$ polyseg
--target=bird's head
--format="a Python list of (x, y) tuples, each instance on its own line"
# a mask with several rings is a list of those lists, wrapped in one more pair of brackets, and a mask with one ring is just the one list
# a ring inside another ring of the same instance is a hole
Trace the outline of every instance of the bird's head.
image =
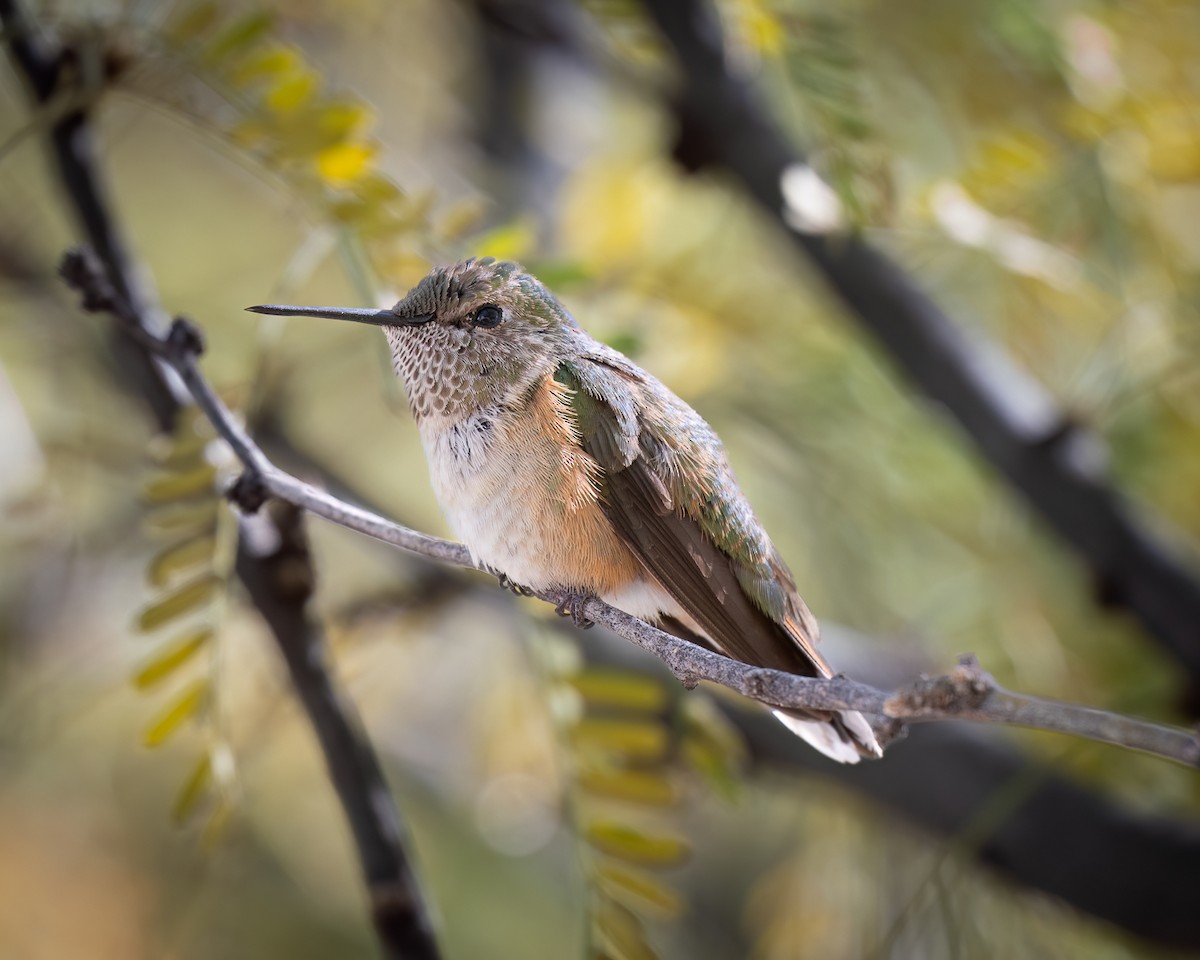
[(269, 305), (249, 307), (252, 312), (289, 316), (308, 316), (357, 321), (382, 327), (390, 343), (396, 371), (404, 379), (414, 415), (419, 420), (432, 415), (456, 418), (505, 399), (553, 370), (577, 324), (539, 280), (524, 272), (517, 264), (484, 257), (434, 269), (389, 310)]

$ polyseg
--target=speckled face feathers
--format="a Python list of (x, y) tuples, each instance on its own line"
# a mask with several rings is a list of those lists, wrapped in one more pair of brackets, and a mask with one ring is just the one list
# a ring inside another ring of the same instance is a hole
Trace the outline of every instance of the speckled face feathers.
[(392, 309), (399, 318), (432, 314), (432, 321), (418, 326), (385, 327), (398, 375), (405, 381), (412, 413), (418, 421), (434, 415), (454, 420), (504, 401), (553, 369), (563, 334), (576, 325), (545, 287), (515, 264), (482, 257), (432, 271)]

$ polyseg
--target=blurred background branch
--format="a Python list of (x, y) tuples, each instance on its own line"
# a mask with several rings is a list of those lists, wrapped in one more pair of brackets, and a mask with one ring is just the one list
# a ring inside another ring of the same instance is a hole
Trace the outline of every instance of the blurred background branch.
[[(316, 582), (300, 511), (284, 509), (241, 521), (237, 545), (236, 570), (287, 663), (296, 691), (320, 740), (330, 775), (353, 833), (371, 898), (372, 914), (385, 954), (397, 960), (434, 960), (440, 955), (424, 897), (406, 851), (401, 822), (371, 746), (348, 699), (338, 689), (325, 658), (324, 633), (307, 608)], [(91, 267), (102, 272), (108, 300), (120, 322), (114, 324), (114, 337), (123, 371), (140, 387), (162, 433), (171, 431), (185, 401), (148, 345), (157, 339), (159, 326), (145, 272), (133, 262), (102, 186), (86, 109), (67, 113), (51, 130), (50, 145), (67, 199), (83, 235), (97, 252)], [(70, 64), (80, 53), (53, 46), (25, 16), (15, 0), (0, 0), (0, 19), (12, 63), (26, 76), (35, 102), (44, 105), (71, 92)], [(263, 528), (251, 535), (252, 524)]]
[(675, 104), (679, 128), (673, 155), (689, 171), (717, 164), (733, 175), (769, 216), (776, 218), (849, 313), (877, 338), (897, 364), (933, 402), (944, 405), (989, 462), (1089, 566), (1101, 602), (1126, 607), (1154, 639), (1175, 656), (1191, 677), (1188, 696), (1194, 714), (1200, 710), (1200, 579), (1185, 565), (1178, 547), (1141, 519), (1104, 475), (1102, 443), (1053, 403), (1049, 395), (995, 346), (963, 332), (899, 267), (857, 235), (842, 233), (842, 218), (814, 222), (808, 206), (824, 210), (837, 199), (770, 119), (756, 90), (731, 66), (719, 22), (707, 0), (646, 0), (646, 6), (679, 60), (681, 83)]

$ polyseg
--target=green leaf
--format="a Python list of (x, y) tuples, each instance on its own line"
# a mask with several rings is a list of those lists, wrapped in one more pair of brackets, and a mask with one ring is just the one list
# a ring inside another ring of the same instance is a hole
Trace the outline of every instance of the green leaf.
[(148, 481), (143, 488), (143, 499), (150, 504), (164, 503), (205, 494), (214, 495), (217, 471), (215, 466), (206, 463), (197, 468), (184, 472), (164, 473)]
[(201, 628), (185, 635), (170, 643), (163, 646), (138, 672), (134, 678), (134, 685), (141, 689), (150, 688), (169, 676), (186, 663), (212, 639), (213, 633), (210, 628)]
[(303, 60), (298, 51), (290, 46), (275, 45), (252, 51), (227, 72), (226, 79), (237, 88), (244, 89), (256, 84), (273, 81), (281, 77), (296, 73), (302, 68)]
[(529, 272), (535, 276), (550, 289), (557, 291), (589, 282), (592, 278), (592, 274), (584, 264), (576, 260), (530, 261), (526, 260), (525, 264)]
[(377, 171), (368, 171), (350, 184), (348, 190), (350, 197), (342, 197), (330, 206), (330, 215), (342, 223), (353, 223), (362, 231), (368, 231), (379, 235), (398, 232), (409, 226), (417, 227), (425, 213), (418, 204), (411, 203), (401, 206), (406, 196), (396, 183)]
[(372, 122), (374, 114), (370, 106), (361, 101), (348, 100), (324, 102), (315, 112), (311, 121), (321, 135), (321, 142), (329, 145), (333, 145), (361, 134)]
[(176, 824), (183, 824), (190, 818), (211, 787), (213, 770), (210, 753), (206, 751), (199, 759), (179, 789), (172, 805), (172, 818)]
[(571, 740), (577, 749), (595, 749), (617, 754), (633, 759), (659, 759), (665, 754), (668, 744), (668, 731), (663, 724), (652, 720), (634, 720), (585, 717), (570, 732)]
[(200, 839), (200, 847), (206, 851), (212, 851), (224, 834), (234, 809), (233, 804), (222, 795), (218, 799), (217, 803), (202, 832)]
[(736, 801), (741, 785), (741, 771), (746, 761), (746, 748), (741, 735), (707, 697), (694, 696), (684, 699), (684, 732), (683, 755), (689, 766), (702, 776), (725, 800)]
[(675, 919), (683, 912), (684, 902), (682, 897), (658, 878), (639, 870), (614, 863), (602, 863), (596, 868), (595, 879), (600, 889), (609, 896), (636, 911), (642, 912), (647, 908), (662, 919)]
[(207, 46), (201, 57), (202, 61), (211, 66), (217, 65), (235, 55), (246, 51), (270, 32), (275, 22), (273, 13), (267, 11), (256, 11), (248, 14), (236, 20), (226, 28)]
[(216, 545), (215, 534), (205, 533), (198, 536), (169, 545), (152, 558), (147, 568), (147, 580), (152, 586), (161, 587), (165, 586), (173, 576), (182, 571), (201, 563), (211, 564)]
[(197, 714), (206, 703), (209, 691), (209, 684), (206, 678), (200, 678), (188, 685), (151, 724), (143, 734), (143, 742), (148, 747), (156, 747), (164, 743), (186, 722)]
[(207, 573), (189, 582), (170, 594), (144, 609), (137, 619), (137, 629), (142, 632), (150, 632), (177, 618), (194, 610), (209, 601), (222, 581), (212, 573)]
[(361, 142), (344, 142), (336, 144), (321, 151), (315, 159), (317, 171), (322, 180), (335, 187), (344, 186), (360, 178), (368, 172), (373, 164), (378, 148), (376, 144)]
[(650, 771), (584, 769), (578, 775), (577, 782), (580, 789), (598, 796), (625, 801), (635, 804), (653, 807), (671, 807), (680, 800), (680, 791), (674, 782), (664, 774)]
[(616, 960), (658, 960), (658, 954), (651, 948), (646, 939), (642, 921), (626, 907), (608, 898), (603, 898), (593, 912), (592, 919), (597, 939), (606, 951), (599, 956)]
[(273, 83), (264, 97), (264, 103), (271, 112), (277, 114), (292, 114), (311, 102), (320, 87), (321, 77), (314, 71), (306, 67), (299, 67), (295, 72), (283, 76)]
[(197, 431), (194, 418), (181, 415), (175, 433), (157, 435), (149, 442), (148, 451), (152, 460), (165, 470), (175, 471), (201, 465), (206, 448), (212, 439), (211, 431)]
[(740, 793), (741, 784), (738, 775), (729, 765), (727, 756), (710, 742), (692, 738), (685, 740), (683, 747), (684, 757), (690, 767), (706, 781), (715, 792), (728, 802), (736, 801)]
[(151, 534), (177, 537), (184, 533), (201, 533), (215, 530), (221, 503), (217, 498), (207, 500), (172, 504), (152, 511), (143, 519), (147, 530)]
[(633, 711), (659, 712), (665, 708), (668, 697), (663, 685), (653, 678), (628, 671), (589, 668), (568, 680), (590, 706), (616, 708)]
[(536, 240), (536, 225), (531, 218), (518, 218), (496, 228), (478, 239), (475, 245), (476, 256), (490, 256), (500, 260), (515, 260), (520, 259), (531, 250)]
[(596, 821), (586, 827), (585, 836), (588, 842), (599, 851), (615, 858), (643, 866), (662, 869), (678, 865), (686, 859), (690, 851), (687, 841), (677, 836), (647, 834), (627, 825), (608, 821)]
[(623, 331), (614, 331), (604, 337), (604, 342), (616, 350), (629, 356), (635, 356), (640, 353), (643, 347), (643, 340), (639, 332), (635, 330), (627, 330)]

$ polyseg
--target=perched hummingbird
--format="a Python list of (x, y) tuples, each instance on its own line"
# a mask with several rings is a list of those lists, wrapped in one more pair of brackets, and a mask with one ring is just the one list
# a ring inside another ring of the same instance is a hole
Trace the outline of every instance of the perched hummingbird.
[[(432, 484), (448, 522), (476, 559), (511, 583), (542, 591), (558, 588), (580, 597), (594, 594), (619, 609), (741, 661), (807, 676), (830, 677), (831, 670), (816, 648), (818, 625), (798, 593), (791, 574), (738, 487), (721, 443), (709, 425), (684, 401), (622, 354), (590, 337), (541, 282), (514, 264), (485, 257), (434, 270), (389, 311), (269, 305), (248, 308), (256, 313), (348, 319), (382, 326), (429, 461)], [(882, 754), (870, 727), (857, 712), (775, 711), (781, 721), (821, 752), (844, 763)]]

